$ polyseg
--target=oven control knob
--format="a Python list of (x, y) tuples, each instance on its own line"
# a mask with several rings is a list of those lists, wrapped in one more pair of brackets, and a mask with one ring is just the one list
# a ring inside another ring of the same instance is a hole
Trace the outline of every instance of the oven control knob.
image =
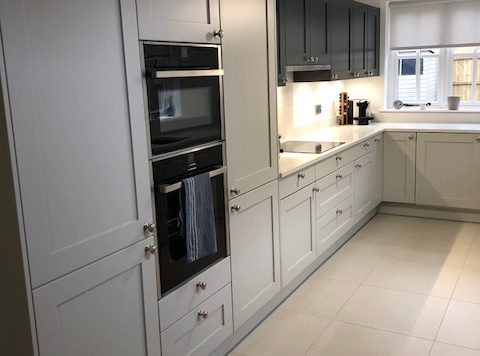
[(154, 223), (148, 223), (143, 226), (144, 233), (149, 234), (153, 234), (155, 232), (156, 226)]
[(150, 244), (145, 247), (145, 251), (147, 255), (152, 254), (156, 254), (157, 250), (157, 246), (156, 245)]
[(196, 285), (197, 289), (206, 290), (207, 286), (207, 283), (204, 281), (200, 281), (199, 283), (198, 281)]

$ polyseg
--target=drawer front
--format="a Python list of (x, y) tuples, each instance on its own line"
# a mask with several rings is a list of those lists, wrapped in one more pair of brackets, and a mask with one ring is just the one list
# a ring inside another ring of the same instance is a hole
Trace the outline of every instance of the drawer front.
[(317, 181), (315, 185), (316, 189), (315, 199), (316, 203), (316, 218), (318, 219), (348, 197), (354, 193), (354, 162), (347, 165)]
[(377, 136), (376, 136), (364, 141), (363, 141), (354, 147), (355, 151), (356, 149), (356, 154), (355, 159), (356, 159), (366, 154), (375, 150), (375, 138), (377, 138)]
[(317, 164), (315, 168), (315, 175), (317, 180), (331, 173), (344, 166), (349, 164), (362, 155), (358, 148), (360, 147), (358, 145), (343, 151), (339, 152), (335, 155)]
[(231, 282), (230, 263), (230, 257), (227, 257), (210, 268), (192, 279), (182, 286), (166, 296), (159, 301), (160, 326), (162, 331), (166, 329), (181, 317), (207, 299), (226, 285)]
[(311, 167), (298, 171), (297, 173), (290, 175), (284, 179), (280, 180), (279, 185), (280, 198), (283, 198), (301, 189), (315, 181), (315, 167)]
[(338, 241), (338, 239), (352, 227), (355, 223), (354, 216), (354, 209), (353, 205), (354, 203), (353, 196), (350, 196), (342, 202), (321, 217), (322, 218), (316, 220), (317, 255), (318, 256), (327, 250), (331, 246)]
[(208, 355), (224, 341), (227, 337), (233, 333), (232, 301), (231, 292), (231, 283), (226, 286), (161, 333), (162, 354), (170, 356), (201, 355)]

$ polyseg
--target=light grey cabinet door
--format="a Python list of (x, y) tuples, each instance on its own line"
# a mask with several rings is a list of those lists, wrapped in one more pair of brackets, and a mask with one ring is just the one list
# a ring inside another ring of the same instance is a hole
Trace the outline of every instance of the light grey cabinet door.
[(416, 148), (416, 133), (412, 132), (384, 132), (383, 161), (383, 200), (389, 202), (409, 203), (413, 204), (415, 200), (415, 182)]
[(376, 191), (376, 179), (377, 175), (376, 166), (376, 152), (372, 151), (355, 161), (355, 200), (354, 204), (355, 208), (355, 218), (359, 220), (364, 217), (367, 213), (375, 207)]
[(157, 299), (155, 264), (156, 255), (146, 256), (145, 246), (153, 243), (153, 237), (121, 251), (41, 287), (33, 291), (33, 296), (40, 356), (55, 356), (59, 355), (78, 356), (100, 355), (105, 356), (160, 355), (160, 340)]
[(0, 18), (6, 66), (13, 127), (31, 277), (34, 286), (38, 286), (90, 263), (145, 238), (142, 225), (152, 221), (152, 214), (148, 170), (147, 151), (135, 4), (135, 0), (20, 0), (0, 2)]
[(315, 185), (312, 184), (285, 198), (280, 201), (280, 239), (281, 261), (282, 286), (286, 286), (291, 281), (313, 262), (316, 257), (315, 213)]
[(276, 120), (276, 74), (275, 29), (274, 25), (275, 15), (274, 0), (221, 0), (222, 27), (226, 33), (222, 42), (223, 60), (225, 75), (224, 79), (226, 140), (227, 138), (228, 184), (230, 199), (277, 178), (278, 174), (278, 156)]
[(219, 0), (137, 0), (139, 29), (139, 39), (144, 40), (167, 41), (182, 42), (205, 43), (220, 43), (220, 36), (214, 37), (214, 31), (220, 31)]
[(279, 228), (278, 219), (278, 181), (269, 183), (230, 201), (229, 205), (230, 213), (230, 230), (233, 304), (234, 325), (236, 329), (252, 316), (280, 290)]
[(416, 204), (474, 209), (480, 209), (480, 137), (476, 134), (418, 133), (417, 138)]

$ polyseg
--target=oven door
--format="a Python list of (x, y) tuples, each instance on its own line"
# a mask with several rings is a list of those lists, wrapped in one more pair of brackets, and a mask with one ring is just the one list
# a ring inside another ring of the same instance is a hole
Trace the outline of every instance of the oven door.
[(186, 258), (187, 251), (186, 244), (186, 239), (182, 229), (180, 217), (181, 201), (183, 198), (181, 181), (166, 185), (162, 184), (157, 186), (155, 196), (158, 241), (159, 245), (159, 257), (160, 271), (161, 293), (163, 295), (191, 277), (214, 263), (214, 262), (227, 256), (226, 231), (225, 197), (224, 192), (224, 174), (226, 171), (226, 167), (221, 167), (210, 172), (214, 207), (216, 229), (217, 253), (202, 258), (192, 263), (187, 263)]
[(222, 140), (221, 98), (222, 90), (222, 81), (223, 69), (212, 70), (160, 71), (151, 73), (147, 81), (147, 92), (152, 156), (158, 155), (205, 143)]

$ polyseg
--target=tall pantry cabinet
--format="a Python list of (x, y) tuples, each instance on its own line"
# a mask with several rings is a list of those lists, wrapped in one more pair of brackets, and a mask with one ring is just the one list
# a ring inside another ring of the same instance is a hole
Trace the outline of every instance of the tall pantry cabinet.
[(33, 306), (40, 355), (155, 355), (160, 353), (156, 282), (156, 258), (144, 252), (155, 243), (143, 226), (153, 222), (141, 80), (136, 3), (131, 0), (43, 0), (6, 1), (0, 1), (0, 21), (5, 64), (1, 71), (3, 100), (9, 104), (6, 121), (10, 123), (10, 147), (18, 175), (18, 198), (26, 245), (33, 298)]
[(278, 155), (276, 122), (275, 15), (275, 0), (221, 0), (220, 9), (224, 36), (222, 40), (223, 61), (225, 73), (224, 82), (224, 91), (227, 162), (229, 168), (228, 177), (228, 186), (230, 218), (230, 229), (234, 326), (235, 330), (252, 316), (272, 297), (280, 290), (278, 211), (278, 184), (276, 180), (278, 173)]

